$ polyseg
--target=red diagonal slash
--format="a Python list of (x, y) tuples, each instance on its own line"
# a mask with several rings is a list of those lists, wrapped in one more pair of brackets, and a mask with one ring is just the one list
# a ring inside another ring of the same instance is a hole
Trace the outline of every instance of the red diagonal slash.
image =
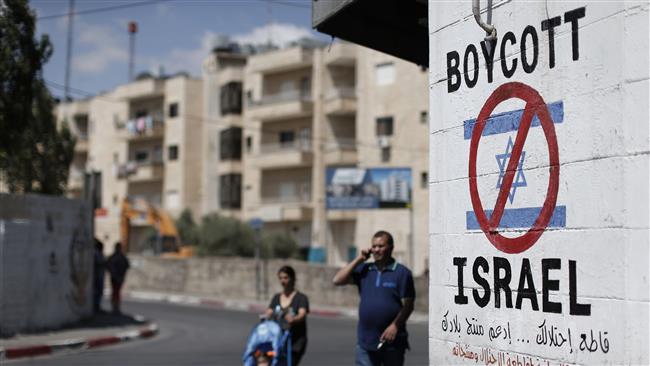
[[(556, 137), (553, 123), (546, 104), (537, 91), (526, 84), (514, 82), (501, 85), (490, 96), (481, 110), (474, 126), (470, 147), (469, 170), (469, 181), (472, 204), (478, 223), (488, 239), (497, 249), (507, 253), (520, 253), (531, 247), (541, 236), (548, 224), (555, 208), (559, 184), (559, 157)], [(503, 215), (506, 200), (514, 179), (521, 153), (523, 149), (534, 115), (539, 117), (547, 142), (549, 151), (549, 181), (546, 198), (539, 215), (532, 226), (524, 235), (514, 238), (503, 237), (499, 232), (498, 228)], [(526, 103), (508, 165), (493, 212), (489, 220), (486, 216), (478, 192), (476, 177), (476, 160), (479, 142), (487, 120), (497, 105), (510, 98), (523, 99)]]

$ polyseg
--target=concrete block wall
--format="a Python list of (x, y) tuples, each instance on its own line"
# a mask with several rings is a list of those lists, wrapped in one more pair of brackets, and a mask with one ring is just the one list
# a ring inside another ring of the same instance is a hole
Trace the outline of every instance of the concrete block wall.
[[(215, 296), (225, 299), (248, 300), (256, 300), (256, 263), (254, 259), (217, 257), (181, 259), (175, 259), (141, 256), (130, 256), (132, 267), (127, 277), (126, 287), (130, 290), (156, 291), (200, 295)], [(267, 260), (261, 264), (262, 301), (270, 301), (271, 295), (282, 290), (275, 274), (282, 265), (290, 265), (295, 269), (297, 276), (297, 289), (309, 296), (311, 306), (339, 307), (356, 307), (358, 303), (358, 294), (355, 286), (335, 287), (331, 282), (339, 268), (299, 261)], [(426, 312), (428, 308), (428, 278), (419, 276), (415, 279), (416, 289), (416, 311)]]
[(91, 315), (92, 309), (93, 249), (91, 218), (91, 209), (85, 202), (63, 198), (34, 195), (18, 195), (0, 194), (0, 334), (3, 336), (58, 327)]
[[(597, 364), (649, 364), (650, 300), (649, 130), (649, 4), (645, 1), (605, 2), (548, 2), (494, 1), (491, 19), (499, 35), (493, 48), (481, 43), (486, 35), (473, 19), (471, 4), (429, 1), (430, 61), (430, 340), (430, 364)], [(492, 220), (491, 211), (504, 209), (500, 220)], [(535, 117), (527, 131), (526, 109)], [(507, 171), (512, 170), (512, 183), (508, 190)], [(511, 157), (519, 154), (518, 160), (509, 165)]]

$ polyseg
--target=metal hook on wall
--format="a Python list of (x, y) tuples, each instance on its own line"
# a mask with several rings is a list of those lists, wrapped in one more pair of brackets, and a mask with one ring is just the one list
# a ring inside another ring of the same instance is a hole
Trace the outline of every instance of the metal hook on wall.
[[(495, 27), (491, 24), (484, 22), (481, 17), (480, 8), (480, 0), (473, 0), (472, 7), (472, 11), (475, 19), (478, 25), (485, 31), (487, 35), (485, 38), (486, 41), (496, 41), (497, 37), (497, 31)], [(492, 1), (488, 0), (488, 22), (491, 22), (491, 6)]]

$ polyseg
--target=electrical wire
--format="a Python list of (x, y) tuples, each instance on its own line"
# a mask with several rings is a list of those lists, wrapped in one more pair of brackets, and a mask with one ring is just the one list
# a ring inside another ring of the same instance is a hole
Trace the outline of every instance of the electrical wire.
[[(171, 0), (149, 0), (135, 3), (131, 3), (112, 6), (83, 10), (76, 11), (71, 13), (73, 15), (77, 15), (98, 13), (141, 6), (146, 6), (164, 2), (173, 1)], [(38, 17), (37, 16), (36, 20), (45, 20), (59, 18), (64, 17), (68, 17), (70, 13), (62, 13), (60, 14), (55, 14)]]
[[(71, 15), (78, 15), (93, 14), (136, 7), (152, 5), (164, 2), (174, 1), (176, 0), (151, 0), (134, 3), (131, 3), (84, 10), (74, 11)], [(260, 0), (255, 0), (257, 1), (286, 6), (304, 9), (311, 9), (311, 5), (307, 5), (300, 1)], [(36, 20), (46, 20), (60, 18), (69, 16), (68, 12), (67, 13), (54, 14), (37, 17)], [(243, 1), (231, 1), (234, 3), (240, 3)], [(218, 4), (219, 0), (211, 3), (212, 4)]]

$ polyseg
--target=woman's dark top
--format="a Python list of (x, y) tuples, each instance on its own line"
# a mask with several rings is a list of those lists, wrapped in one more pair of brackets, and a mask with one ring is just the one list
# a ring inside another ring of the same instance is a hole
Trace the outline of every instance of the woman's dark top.
[[(307, 331), (306, 318), (302, 322), (296, 323), (291, 326), (292, 352), (300, 353), (304, 353), (307, 342)], [(307, 313), (309, 313), (309, 301), (307, 296), (300, 292), (296, 292), (288, 308), (289, 308), (293, 311), (293, 315), (296, 316), (300, 308), (305, 308)], [(280, 293), (274, 295), (269, 305), (270, 310), (275, 310), (276, 306), (280, 305)], [(282, 310), (288, 310), (286, 307)]]

